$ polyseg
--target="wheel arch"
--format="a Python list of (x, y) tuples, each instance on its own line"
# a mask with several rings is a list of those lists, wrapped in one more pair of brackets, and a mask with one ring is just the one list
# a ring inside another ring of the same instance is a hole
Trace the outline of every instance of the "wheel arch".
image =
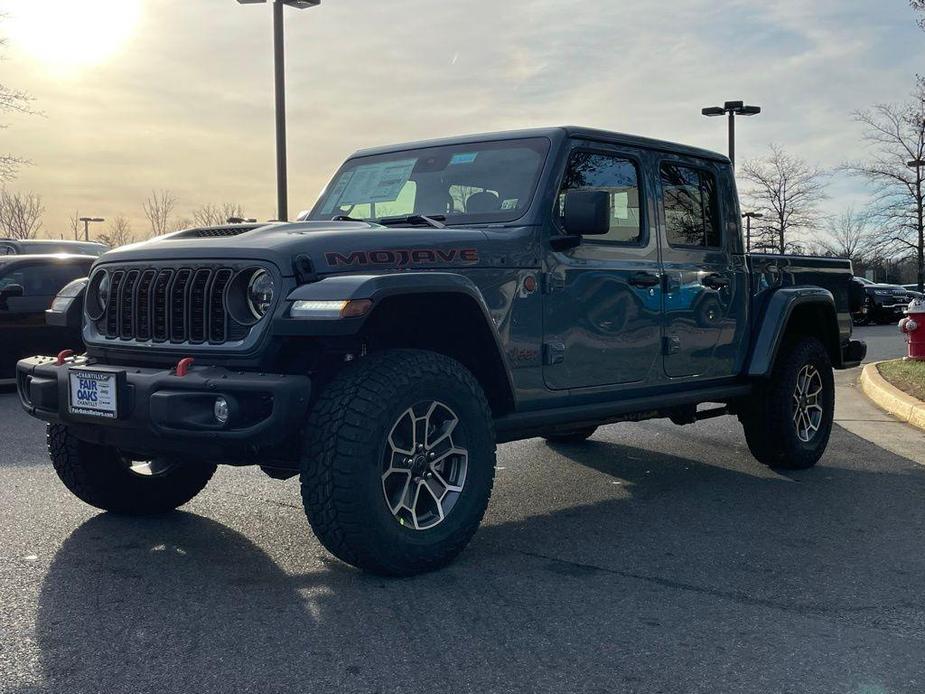
[(782, 287), (769, 300), (763, 316), (761, 326), (757, 333), (748, 369), (749, 377), (767, 377), (771, 373), (781, 345), (787, 338), (797, 335), (817, 337), (825, 347), (834, 367), (839, 368), (842, 362), (841, 340), (837, 312), (833, 295), (822, 287)]
[(331, 321), (308, 321), (288, 319), (280, 334), (330, 334), (354, 335), (362, 339), (370, 350), (409, 348), (430, 350), (456, 359), (472, 372), (484, 390), (496, 417), (514, 410), (513, 380), (504, 357), (501, 341), (484, 298), (476, 285), (463, 275), (444, 272), (403, 272), (383, 275), (339, 275), (296, 288), (288, 297), (289, 301), (308, 299), (341, 300), (371, 299), (373, 303), (372, 311), (360, 318)]

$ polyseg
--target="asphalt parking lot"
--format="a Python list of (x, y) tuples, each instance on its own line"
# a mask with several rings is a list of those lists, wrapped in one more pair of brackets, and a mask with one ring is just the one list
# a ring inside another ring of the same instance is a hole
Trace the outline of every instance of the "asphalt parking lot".
[[(313, 538), (302, 513), (296, 481), (276, 482), (251, 469), (220, 469), (207, 490), (181, 511), (152, 519), (128, 519), (99, 513), (70, 496), (58, 482), (45, 456), (42, 425), (21, 413), (15, 395), (6, 390), (0, 403), (0, 692), (432, 692), (580, 691), (711, 692), (920, 692), (925, 690), (925, 552), (925, 468), (836, 427), (829, 450), (816, 469), (779, 476), (750, 459), (737, 421), (727, 417), (678, 428), (664, 421), (603, 427), (587, 444), (552, 448), (535, 439), (499, 448), (497, 484), (485, 524), (458, 562), (444, 571), (414, 579), (390, 580), (363, 575), (331, 559)], [(893, 325), (857, 331), (872, 344), (872, 359), (902, 350)]]

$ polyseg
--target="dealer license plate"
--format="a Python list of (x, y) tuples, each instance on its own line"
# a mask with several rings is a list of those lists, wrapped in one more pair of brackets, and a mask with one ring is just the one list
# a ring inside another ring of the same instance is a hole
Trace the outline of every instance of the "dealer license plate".
[(77, 369), (71, 369), (69, 373), (70, 412), (74, 414), (110, 418), (117, 418), (117, 385), (116, 374), (100, 371)]

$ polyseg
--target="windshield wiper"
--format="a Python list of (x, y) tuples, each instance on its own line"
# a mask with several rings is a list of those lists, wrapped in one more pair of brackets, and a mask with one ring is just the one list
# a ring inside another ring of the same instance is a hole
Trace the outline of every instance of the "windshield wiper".
[(435, 215), (429, 216), (414, 214), (409, 215), (395, 216), (381, 218), (375, 221), (384, 226), (399, 224), (424, 224), (434, 228), (445, 228), (446, 224), (441, 223), (446, 219), (446, 215)]

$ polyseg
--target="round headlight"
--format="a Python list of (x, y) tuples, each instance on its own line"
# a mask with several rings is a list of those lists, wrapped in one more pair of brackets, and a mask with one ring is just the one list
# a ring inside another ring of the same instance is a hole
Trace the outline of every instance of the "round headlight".
[(91, 277), (87, 291), (85, 303), (87, 313), (90, 319), (95, 321), (101, 318), (104, 314), (110, 298), (111, 288), (111, 278), (109, 273), (105, 270), (99, 270)]
[(265, 315), (272, 305), (275, 295), (275, 284), (272, 276), (265, 270), (260, 269), (253, 274), (248, 285), (247, 294), (248, 306), (254, 317), (258, 319)]

